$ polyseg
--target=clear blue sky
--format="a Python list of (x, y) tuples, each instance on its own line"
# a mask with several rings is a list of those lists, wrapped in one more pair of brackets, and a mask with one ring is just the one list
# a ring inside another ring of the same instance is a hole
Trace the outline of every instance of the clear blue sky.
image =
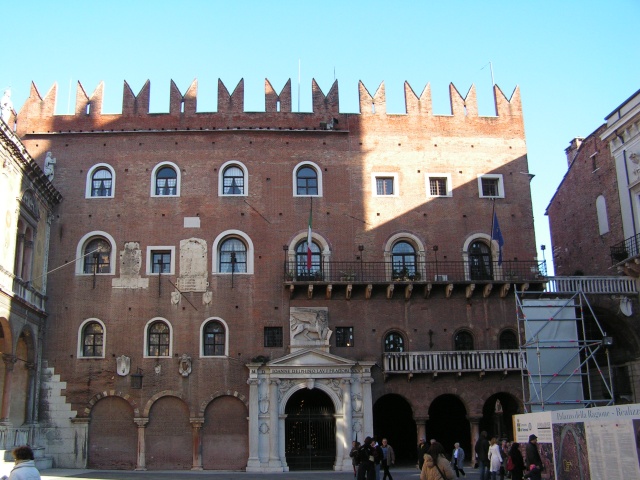
[(492, 65), (495, 81), (509, 98), (516, 85), (520, 85), (525, 119), (530, 171), (536, 175), (532, 182), (537, 245), (547, 244), (547, 261), (551, 253), (548, 222), (544, 212), (567, 167), (564, 151), (573, 137), (591, 134), (611, 111), (640, 88), (640, 0), (471, 1), (389, 0), (378, 1), (332, 0), (139, 1), (21, 1), (3, 2), (3, 64), (0, 70), (0, 88), (11, 87), (14, 106), (18, 110), (27, 98), (32, 80), (43, 96), (55, 82), (59, 83), (56, 113), (67, 114), (71, 82), (71, 112), (74, 107), (76, 85), (79, 80), (90, 96), (101, 80), (105, 82), (105, 113), (120, 113), (125, 79), (137, 95), (147, 78), (151, 83), (151, 112), (168, 112), (170, 80), (174, 80), (183, 94), (194, 79), (198, 78), (198, 111), (215, 111), (219, 77), (231, 92), (242, 77), (245, 81), (245, 110), (264, 111), (264, 78), (268, 78), (278, 92), (290, 77), (292, 81), (294, 111), (298, 106), (297, 86), (300, 61), (300, 111), (311, 110), (311, 81), (314, 77), (326, 94), (336, 77), (339, 83), (341, 112), (358, 112), (358, 80), (362, 80), (372, 94), (385, 81), (388, 113), (404, 113), (403, 81), (407, 80), (418, 94), (430, 82), (435, 114), (449, 114), (448, 84), (452, 81), (463, 95), (475, 83), (481, 115), (494, 115), (489, 61)]

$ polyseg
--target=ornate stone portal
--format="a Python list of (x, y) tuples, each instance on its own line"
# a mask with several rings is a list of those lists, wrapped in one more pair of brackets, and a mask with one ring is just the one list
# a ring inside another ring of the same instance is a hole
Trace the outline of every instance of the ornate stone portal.
[(249, 421), (249, 456), (246, 472), (277, 472), (288, 471), (285, 449), (285, 409), (288, 401), (294, 393), (304, 388), (320, 390), (332, 400), (335, 413), (336, 448), (334, 470), (341, 471), (353, 471), (349, 454), (352, 440), (373, 434), (372, 402), (371, 397), (371, 368), (374, 362), (361, 362), (332, 355), (328, 351), (331, 332), (328, 328), (328, 308), (291, 308), (291, 354), (265, 363), (248, 363), (250, 392)]

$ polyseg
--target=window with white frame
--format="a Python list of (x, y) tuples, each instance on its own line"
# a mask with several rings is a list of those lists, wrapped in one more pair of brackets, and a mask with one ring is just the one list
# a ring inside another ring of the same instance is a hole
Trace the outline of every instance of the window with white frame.
[(146, 271), (148, 275), (167, 274), (175, 274), (175, 246), (147, 246)]
[(93, 166), (87, 173), (87, 180), (85, 196), (87, 198), (114, 198), (115, 178), (115, 171), (111, 166), (105, 163), (101, 163)]
[(293, 169), (293, 186), (294, 196), (322, 196), (322, 171), (314, 162), (302, 162)]
[(213, 249), (214, 254), (213, 265), (214, 269), (213, 273), (230, 274), (254, 274), (254, 260), (253, 262), (254, 248), (251, 239), (243, 232), (236, 230), (229, 230), (220, 234), (214, 242)]
[(242, 163), (235, 161), (229, 161), (222, 165), (220, 169), (218, 187), (219, 196), (247, 196), (247, 186), (248, 172), (246, 168)]
[(76, 274), (80, 275), (107, 274), (115, 274), (116, 251), (115, 248), (116, 243), (112, 236), (105, 232), (101, 231), (93, 231), (83, 236), (77, 244), (76, 258), (81, 259), (76, 262)]
[(201, 351), (201, 356), (207, 357), (218, 356), (226, 356), (228, 352), (228, 347), (227, 328), (226, 323), (221, 319), (215, 317), (204, 322), (202, 326), (201, 336), (202, 340)]
[(153, 170), (151, 180), (151, 197), (164, 197), (169, 196), (171, 197), (180, 196), (180, 184), (181, 176), (180, 171), (176, 164), (169, 162), (165, 162), (157, 165)]
[(85, 320), (79, 328), (78, 358), (104, 358), (104, 351), (106, 335), (105, 327), (103, 322), (95, 318), (86, 320)]
[(398, 178), (397, 173), (372, 173), (372, 191), (374, 196), (398, 196)]
[(426, 181), (427, 197), (452, 197), (452, 187), (451, 174), (441, 173), (428, 173), (426, 176)]
[(482, 175), (478, 175), (478, 180), (479, 196), (482, 198), (504, 198), (504, 191), (503, 176), (500, 174), (484, 174)]
[(171, 328), (169, 324), (162, 319), (154, 319), (148, 323), (146, 327), (145, 344), (145, 357), (171, 357)]

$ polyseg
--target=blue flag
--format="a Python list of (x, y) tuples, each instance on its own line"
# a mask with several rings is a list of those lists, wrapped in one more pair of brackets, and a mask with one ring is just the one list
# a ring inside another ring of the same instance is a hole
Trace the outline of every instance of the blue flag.
[(498, 263), (499, 267), (502, 263), (502, 248), (504, 244), (504, 240), (499, 224), (496, 213), (494, 212), (493, 226), (492, 237), (492, 241), (495, 240), (497, 241), (499, 248), (499, 252)]

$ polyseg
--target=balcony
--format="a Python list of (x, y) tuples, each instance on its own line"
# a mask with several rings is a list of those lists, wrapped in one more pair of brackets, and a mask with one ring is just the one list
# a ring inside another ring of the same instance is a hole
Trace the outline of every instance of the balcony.
[(624, 241), (610, 247), (610, 256), (611, 254), (612, 265), (617, 265), (627, 260), (640, 255), (640, 234), (638, 234), (624, 240)]
[(495, 372), (505, 376), (510, 372), (520, 372), (522, 364), (519, 350), (497, 350), (493, 351), (456, 351), (383, 353), (382, 363), (385, 376), (397, 374), (405, 374), (410, 378), (417, 374), (431, 374), (434, 378), (441, 374), (454, 374), (460, 376), (465, 373), (477, 373), (481, 377), (490, 372)]
[(482, 285), (483, 294), (488, 297), (494, 284), (502, 284), (501, 295), (504, 296), (512, 284), (520, 284), (524, 290), (534, 283), (541, 285), (546, 282), (546, 263), (535, 261), (505, 261), (500, 264), (496, 262), (452, 261), (440, 261), (418, 262), (402, 266), (389, 262), (327, 261), (308, 270), (305, 265), (291, 261), (284, 261), (284, 284), (289, 287), (292, 296), (297, 286), (305, 286), (311, 298), (315, 286), (326, 286), (327, 298), (330, 298), (334, 286), (345, 286), (348, 300), (354, 287), (364, 287), (368, 299), (375, 287), (385, 286), (387, 298), (392, 298), (394, 290), (403, 290), (406, 299), (410, 297), (414, 287), (424, 287), (424, 297), (428, 297), (432, 289), (438, 285), (445, 289), (448, 298), (456, 285), (464, 284), (467, 296), (471, 295), (478, 284)]

